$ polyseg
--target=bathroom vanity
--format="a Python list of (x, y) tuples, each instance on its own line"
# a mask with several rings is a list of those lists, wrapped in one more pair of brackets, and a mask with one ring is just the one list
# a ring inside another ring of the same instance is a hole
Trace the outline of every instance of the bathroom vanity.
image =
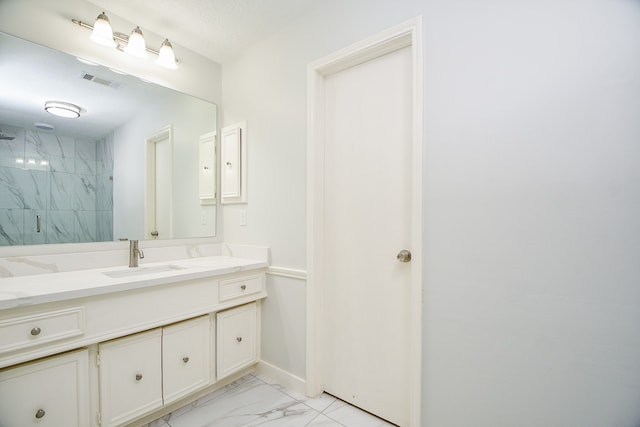
[(259, 355), (259, 320), (260, 300), (266, 296), (265, 279), (266, 261), (224, 256), (211, 256), (145, 265), (135, 269), (116, 267), (5, 278), (0, 280), (0, 425), (31, 425), (76, 427), (129, 425), (164, 413), (236, 378), (257, 362)]

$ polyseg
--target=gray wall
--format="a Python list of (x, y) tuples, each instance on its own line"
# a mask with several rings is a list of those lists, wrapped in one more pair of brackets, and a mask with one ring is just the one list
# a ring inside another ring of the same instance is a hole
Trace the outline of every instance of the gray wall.
[[(272, 246), (273, 265), (305, 270), (305, 221), (306, 67), (309, 62), (420, 14), (424, 20), (425, 87), (424, 186), (424, 293), (423, 426), (463, 426), (638, 426), (640, 422), (640, 286), (640, 167), (640, 54), (640, 4), (637, 0), (490, 1), (332, 0), (321, 3), (317, 10), (223, 64), (224, 125), (247, 119), (249, 131), (249, 205), (224, 207), (224, 241)], [(263, 319), (263, 359), (287, 371), (303, 377), (305, 281), (271, 277)], [(239, 214), (246, 207), (248, 226), (240, 227)]]

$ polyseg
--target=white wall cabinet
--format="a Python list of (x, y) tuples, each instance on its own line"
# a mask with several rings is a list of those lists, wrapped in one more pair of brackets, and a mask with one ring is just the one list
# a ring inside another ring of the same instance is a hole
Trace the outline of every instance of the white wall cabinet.
[(221, 128), (221, 201), (223, 204), (240, 203), (246, 203), (247, 199), (247, 183), (248, 173), (247, 169), (248, 163), (246, 122), (243, 122)]
[(209, 384), (212, 378), (211, 369), (213, 360), (211, 351), (212, 339), (210, 332), (210, 316), (203, 316), (198, 318), (111, 341), (99, 345), (101, 418), (103, 426), (117, 426), (157, 409)]
[(90, 425), (89, 418), (90, 413), (89, 409), (88, 350), (81, 350), (0, 371), (0, 426), (26, 426), (35, 425), (45, 427), (84, 427)]
[(253, 363), (257, 360), (257, 308), (255, 303), (250, 303), (245, 305), (217, 313), (217, 378), (220, 379), (229, 375)]

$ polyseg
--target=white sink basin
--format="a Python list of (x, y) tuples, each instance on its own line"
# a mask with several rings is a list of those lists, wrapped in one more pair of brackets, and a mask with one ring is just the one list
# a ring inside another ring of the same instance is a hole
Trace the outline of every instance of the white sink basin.
[(103, 274), (113, 278), (117, 278), (137, 276), (143, 275), (160, 273), (167, 272), (184, 269), (185, 267), (178, 266), (174, 265), (160, 265), (162, 266), (144, 267), (137, 267), (120, 270), (105, 272)]

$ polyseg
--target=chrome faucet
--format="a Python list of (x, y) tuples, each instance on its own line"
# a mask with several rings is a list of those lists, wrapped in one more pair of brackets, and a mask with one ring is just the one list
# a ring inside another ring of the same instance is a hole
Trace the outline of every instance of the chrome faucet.
[(144, 258), (144, 254), (142, 250), (138, 248), (138, 240), (130, 240), (129, 263), (129, 267), (138, 267), (138, 263), (139, 259), (143, 259)]

